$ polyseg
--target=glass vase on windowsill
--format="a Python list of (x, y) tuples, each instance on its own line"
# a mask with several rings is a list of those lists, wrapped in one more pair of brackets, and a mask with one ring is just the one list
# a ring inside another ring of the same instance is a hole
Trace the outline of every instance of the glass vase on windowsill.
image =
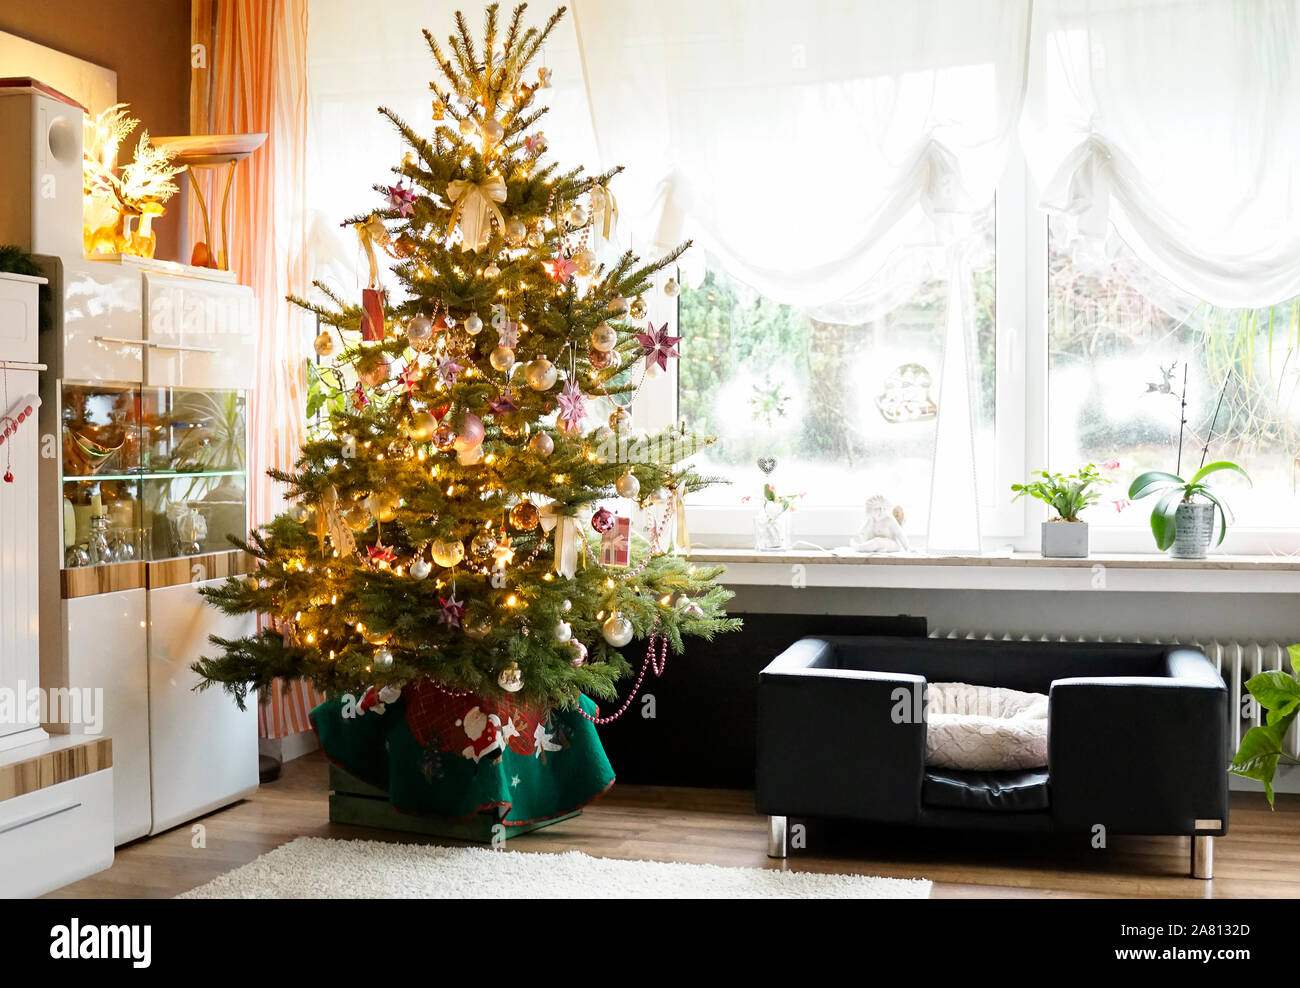
[(804, 495), (778, 495), (771, 483), (764, 483), (763, 498), (758, 502), (754, 515), (755, 550), (763, 552), (775, 552), (791, 549), (791, 518), (794, 508), (794, 503)]

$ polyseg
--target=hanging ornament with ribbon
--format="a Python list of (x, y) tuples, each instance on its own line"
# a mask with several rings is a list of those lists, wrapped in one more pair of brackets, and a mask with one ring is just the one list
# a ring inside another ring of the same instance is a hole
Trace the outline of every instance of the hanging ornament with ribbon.
[(616, 199), (606, 184), (592, 186), (589, 195), (591, 206), (591, 226), (599, 243), (614, 246), (617, 236), (618, 207)]
[(388, 232), (379, 216), (372, 214), (365, 222), (354, 225), (361, 245), (366, 254), (369, 266), (369, 281), (362, 293), (361, 318), (361, 338), (366, 341), (383, 341), (385, 333), (383, 297), (379, 281), (379, 268), (375, 245), (387, 246), (389, 241)]
[(554, 555), (554, 571), (561, 576), (571, 579), (575, 576), (580, 550), (579, 540), (583, 539), (582, 528), (590, 518), (590, 512), (584, 509), (572, 514), (563, 513), (564, 507), (553, 502), (540, 508), (539, 519), (543, 531), (552, 534), (555, 548)]
[(466, 180), (454, 180), (448, 184), (445, 197), (453, 203), (447, 230), (460, 226), (464, 249), (478, 252), (486, 245), (490, 236), (493, 221), (500, 227), (504, 227), (504, 218), (497, 204), (506, 202), (507, 190), (504, 180), (498, 175), (492, 175), (479, 185)]

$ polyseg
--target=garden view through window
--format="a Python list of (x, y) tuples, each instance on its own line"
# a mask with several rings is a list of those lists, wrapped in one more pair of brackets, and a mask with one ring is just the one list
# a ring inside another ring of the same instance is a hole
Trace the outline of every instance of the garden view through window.
[(1227, 473), (1216, 476), (1237, 527), (1264, 529), (1294, 528), (1300, 503), (1300, 372), (1296, 351), (1300, 338), (1300, 299), (1266, 309), (1221, 309), (1187, 297), (1146, 269), (1127, 251), (1070, 250), (1059, 222), (1051, 222), (1049, 273), (1050, 450), (1053, 470), (1069, 471), (1086, 462), (1119, 464), (1100, 504), (1087, 514), (1090, 524), (1109, 526), (1146, 526), (1150, 503), (1129, 504), (1126, 497), (1129, 480), (1145, 470), (1177, 471), (1181, 397), (1186, 383), (1187, 407), (1180, 476), (1188, 477), (1204, 462), (1228, 459), (1243, 465), (1254, 484)]
[[(868, 496), (883, 495), (904, 509), (909, 530), (924, 531), (929, 503), (939, 381), (942, 368), (949, 290), (945, 247), (929, 244), (904, 247), (917, 286), (896, 304), (876, 305), (877, 312), (857, 322), (825, 321), (808, 312), (772, 302), (726, 276), (713, 264), (700, 287), (683, 289), (679, 297), (679, 330), (684, 338), (678, 385), (679, 414), (718, 441), (697, 457), (699, 471), (732, 481), (692, 495), (692, 503), (740, 506), (745, 497), (759, 497), (767, 481), (782, 495), (802, 495), (800, 507), (860, 509)], [(994, 211), (991, 206), (977, 221), (967, 248), (972, 281), (966, 294), (974, 313), (971, 379), (975, 382), (975, 429), (978, 455), (992, 457), (995, 440), (995, 304)]]

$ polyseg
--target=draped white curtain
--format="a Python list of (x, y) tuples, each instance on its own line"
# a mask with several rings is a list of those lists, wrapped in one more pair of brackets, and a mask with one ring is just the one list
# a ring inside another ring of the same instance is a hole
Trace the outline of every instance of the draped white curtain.
[(960, 232), (962, 215), (989, 202), (1016, 125), (1046, 209), (1069, 217), (1078, 236), (1092, 242), (1117, 233), (1145, 264), (1187, 294), (1223, 306), (1265, 306), (1300, 294), (1300, 3), (1295, 0), (1011, 0), (783, 3), (770, 0), (699, 3), (688, 0), (575, 0), (575, 15), (601, 163), (629, 166), (620, 188), (637, 233), (652, 244), (693, 236), (735, 276), (774, 299), (810, 307), (872, 308), (871, 302), (903, 295), (919, 274), (898, 264), (898, 245)]
[(1030, 81), (1021, 133), (1031, 169), (1044, 196), (1043, 206), (1071, 217), (1077, 236), (1095, 241), (1106, 236), (1108, 223), (1145, 264), (1190, 295), (1224, 307), (1263, 307), (1300, 295), (1300, 5), (1292, 0), (1145, 0), (1120, 4), (1083, 0), (1035, 0)]
[(753, 0), (701, 3), (690, 0), (577, 0), (574, 9), (597, 145), (604, 165), (623, 163), (627, 170), (618, 185), (623, 209), (643, 241), (661, 247), (691, 236), (731, 274), (771, 298), (808, 307), (873, 308), (883, 294), (897, 299), (926, 274), (898, 264), (901, 244), (944, 241), (961, 229), (964, 215), (988, 204), (1000, 175), (1022, 100), (1028, 28), (1028, 0), (910, 0), (906, 3), (788, 2)]

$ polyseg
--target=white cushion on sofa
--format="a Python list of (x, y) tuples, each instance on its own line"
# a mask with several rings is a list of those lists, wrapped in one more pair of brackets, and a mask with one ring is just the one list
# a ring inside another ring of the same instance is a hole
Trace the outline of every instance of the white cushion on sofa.
[(1041, 767), (1047, 765), (1048, 697), (1042, 694), (960, 683), (929, 683), (927, 696), (926, 764), (947, 768), (971, 770), (1009, 770)]

